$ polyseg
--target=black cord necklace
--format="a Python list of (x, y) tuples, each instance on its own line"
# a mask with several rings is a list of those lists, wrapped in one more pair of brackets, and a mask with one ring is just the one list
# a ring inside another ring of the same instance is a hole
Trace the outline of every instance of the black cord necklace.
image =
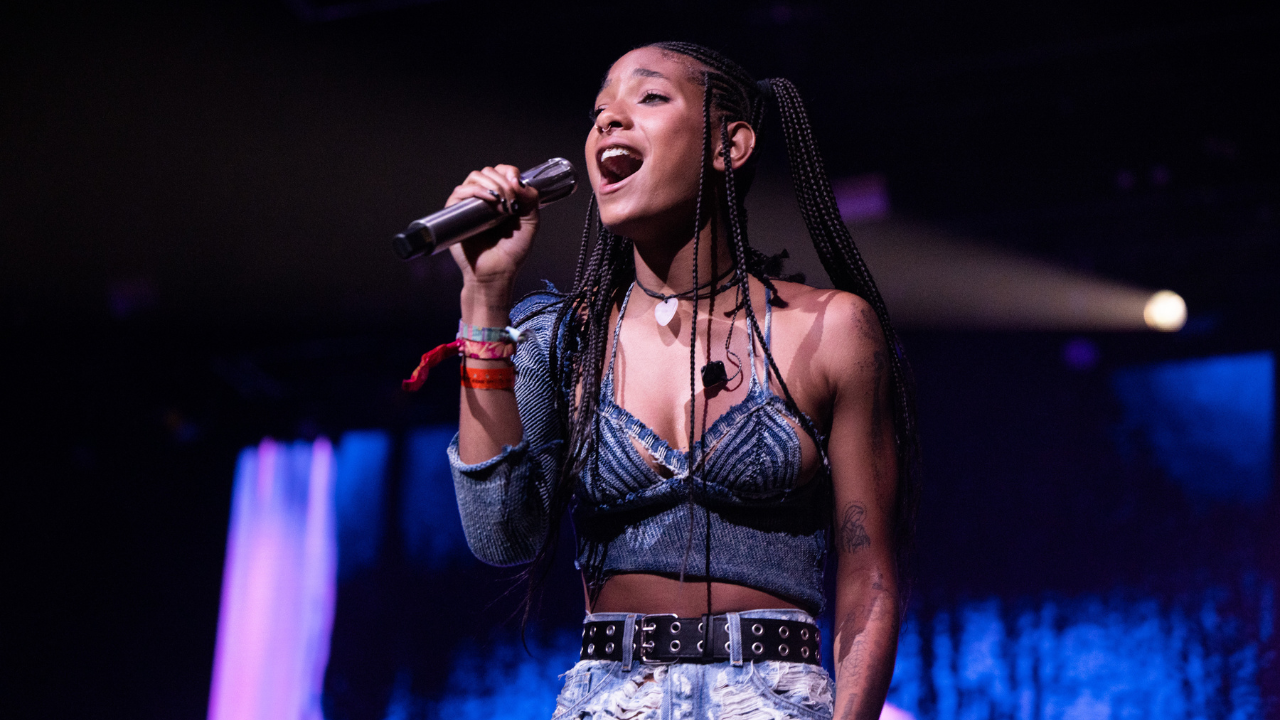
[[(666, 326), (673, 318), (678, 305), (678, 300), (702, 300), (724, 292), (733, 287), (736, 281), (736, 269), (732, 267), (718, 277), (687, 291), (670, 294), (661, 293), (647, 288), (636, 278), (635, 283), (645, 294), (659, 301), (654, 310), (655, 319), (661, 326)], [(705, 294), (701, 292), (726, 279), (725, 283)]]
[[(738, 279), (735, 267), (731, 267), (718, 277), (687, 291), (671, 294), (660, 293), (647, 288), (636, 278), (635, 283), (645, 294), (659, 301), (654, 310), (655, 319), (662, 327), (668, 325), (675, 313), (679, 300), (686, 299), (695, 301), (714, 297), (736, 286)], [(700, 369), (704, 388), (711, 388), (724, 383), (729, 379), (723, 361), (715, 360), (709, 362)], [(704, 295), (700, 293), (722, 281), (724, 283)], [(726, 351), (728, 351), (728, 341), (726, 341)]]

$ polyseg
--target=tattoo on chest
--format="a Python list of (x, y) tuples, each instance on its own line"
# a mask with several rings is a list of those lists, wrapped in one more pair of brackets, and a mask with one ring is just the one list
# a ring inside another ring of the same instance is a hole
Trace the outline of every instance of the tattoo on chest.
[(872, 544), (864, 523), (866, 511), (865, 505), (855, 502), (846, 506), (842, 513), (837, 539), (840, 548), (848, 552), (853, 553)]

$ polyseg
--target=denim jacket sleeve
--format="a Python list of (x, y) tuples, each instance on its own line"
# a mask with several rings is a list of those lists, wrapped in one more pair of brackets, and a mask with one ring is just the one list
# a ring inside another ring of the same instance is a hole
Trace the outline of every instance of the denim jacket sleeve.
[(549, 349), (555, 312), (545, 307), (556, 298), (550, 295), (538, 295), (523, 301), (512, 312), (513, 317), (521, 317), (540, 309), (519, 326), (527, 337), (520, 345), (513, 359), (516, 370), (515, 392), (523, 429), (523, 439), (516, 446), (507, 446), (495, 457), (477, 464), (465, 464), (459, 458), (457, 436), (450, 444), (447, 451), (465, 536), (470, 549), (477, 558), (490, 565), (507, 566), (532, 561), (547, 530), (551, 492), (559, 472), (564, 442), (555, 411), (555, 389), (549, 369)]

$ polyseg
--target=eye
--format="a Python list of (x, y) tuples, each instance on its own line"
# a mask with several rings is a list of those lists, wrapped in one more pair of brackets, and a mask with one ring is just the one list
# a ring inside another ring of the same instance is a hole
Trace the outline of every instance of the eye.
[(646, 104), (658, 102), (665, 102), (670, 101), (668, 97), (659, 93), (650, 91), (650, 92), (645, 93), (640, 102)]
[(589, 113), (589, 118), (593, 124), (594, 124), (600, 115), (605, 109), (602, 105), (593, 109)]

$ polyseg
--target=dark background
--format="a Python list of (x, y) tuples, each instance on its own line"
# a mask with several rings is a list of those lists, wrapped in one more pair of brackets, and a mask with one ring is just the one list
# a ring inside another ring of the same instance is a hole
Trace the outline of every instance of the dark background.
[[(1102, 587), (1120, 577), (1175, 589), (1247, 563), (1273, 568), (1275, 501), (1262, 508), (1195, 507), (1147, 469), (1117, 465), (1102, 447), (1117, 410), (1108, 404), (1104, 370), (1132, 363), (1276, 348), (1280, 222), (1280, 66), (1277, 12), (1265, 3), (1035, 3), (1012, 6), (942, 3), (466, 3), (447, 1), (319, 21), (327, 6), (280, 3), (30, 3), (7, 7), (0, 28), (0, 318), (5, 364), (5, 562), (7, 698), (33, 717), (201, 717), (207, 702), (232, 476), (237, 450), (269, 434), (284, 439), (376, 426), (395, 432), (456, 417), (453, 383), (436, 381), (417, 397), (401, 395), (397, 383), (424, 350), (452, 332), (459, 279), (447, 260), (398, 263), (387, 238), (430, 209), (474, 166), (506, 161), (526, 166), (558, 154), (577, 161), (595, 88), (611, 61), (637, 43), (679, 37), (718, 47), (759, 76), (787, 76), (804, 91), (833, 177), (883, 173), (897, 214), (1144, 288), (1173, 287), (1191, 306), (1191, 324), (1180, 335), (1095, 335), (1099, 367), (1075, 372), (1060, 362), (1065, 335), (905, 329), (920, 384), (929, 489), (920, 524), (920, 599)], [(586, 197), (582, 193), (548, 213), (542, 247), (522, 279), (567, 281)]]

